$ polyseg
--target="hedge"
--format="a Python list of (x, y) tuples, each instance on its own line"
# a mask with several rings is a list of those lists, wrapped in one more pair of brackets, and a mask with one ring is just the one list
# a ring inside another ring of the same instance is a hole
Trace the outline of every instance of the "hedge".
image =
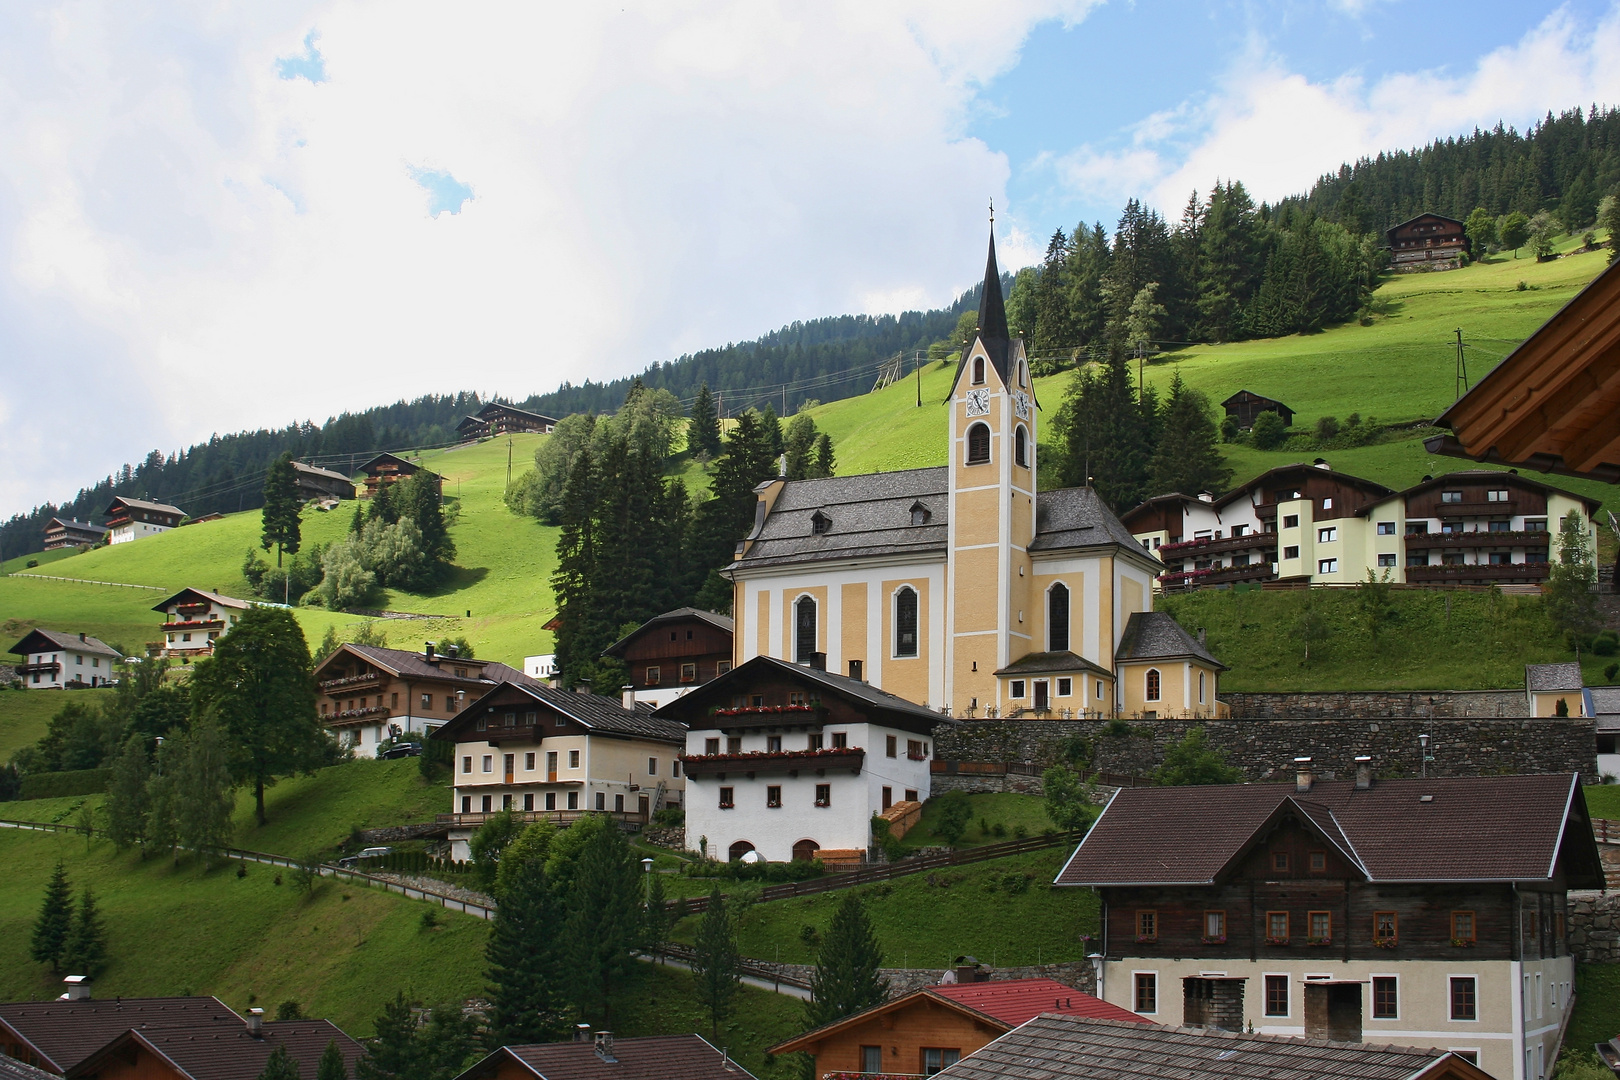
[(20, 800), (29, 800), (103, 793), (107, 790), (111, 776), (112, 769), (95, 769), (27, 774), (22, 777), (19, 794)]

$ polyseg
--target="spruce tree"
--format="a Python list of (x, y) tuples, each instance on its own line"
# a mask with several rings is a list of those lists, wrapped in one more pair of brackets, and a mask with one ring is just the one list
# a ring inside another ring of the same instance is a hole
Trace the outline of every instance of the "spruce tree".
[(832, 441), (828, 433), (822, 432), (817, 435), (814, 453), (814, 462), (809, 475), (813, 478), (823, 478), (835, 475), (836, 463)]
[(672, 922), (661, 874), (654, 872), (648, 875), (651, 879), (648, 885), (644, 923), (644, 942), (647, 949), (655, 953), (662, 948), (667, 941)]
[(741, 984), (740, 958), (735, 938), (735, 928), (718, 884), (712, 890), (694, 942), (692, 969), (698, 999), (711, 1018), (711, 1035), (717, 1037), (719, 1023), (730, 1016)]
[(812, 999), (806, 1004), (805, 1016), (809, 1027), (818, 1027), (883, 1002), (887, 997), (888, 985), (881, 973), (882, 953), (859, 895), (853, 890), (846, 892), (829, 925), (818, 953), (816, 967), (811, 979)]
[(576, 1009), (589, 1020), (611, 1020), (614, 1006), (634, 965), (633, 952), (642, 944), (642, 916), (638, 866), (621, 831), (610, 823), (589, 839), (573, 871), (567, 899), (566, 930), (570, 955), (571, 995)]
[(760, 426), (769, 447), (771, 456), (775, 458), (780, 456), (783, 452), (783, 436), (782, 425), (773, 405), (767, 404), (760, 418)]
[(349, 1080), (348, 1068), (342, 1052), (335, 1040), (329, 1041), (318, 1062), (316, 1080)]
[(1186, 387), (1177, 370), (1173, 375), (1169, 395), (1163, 406), (1161, 429), (1151, 463), (1147, 494), (1222, 492), (1233, 474), (1225, 465), (1217, 446), (1219, 434), (1208, 399), (1199, 391)]
[(689, 453), (711, 459), (721, 451), (720, 425), (715, 401), (706, 382), (701, 385), (690, 412), (687, 429), (687, 442)]
[(366, 514), (366, 522), (380, 521), (386, 524), (393, 524), (398, 521), (399, 514), (395, 504), (395, 496), (394, 489), (397, 483), (380, 483), (371, 499)]
[(589, 447), (582, 447), (571, 464), (560, 507), (561, 528), (557, 544), (557, 564), (551, 580), (560, 624), (553, 643), (559, 672), (572, 685), (594, 669), (594, 663), (603, 648), (612, 643), (608, 629), (599, 619), (594, 602), (598, 560), (598, 531), (595, 513), (597, 486), (593, 455)]
[(73, 924), (73, 899), (64, 864), (59, 860), (47, 885), (40, 912), (33, 929), (30, 947), (30, 957), (37, 962), (51, 964), (53, 972), (59, 972)]
[(108, 790), (107, 811), (109, 836), (120, 850), (144, 843), (149, 809), (148, 784), (150, 773), (144, 735), (134, 734), (127, 739), (121, 752), (114, 762)]
[(1138, 504), (1148, 480), (1148, 467), (1152, 452), (1151, 431), (1134, 389), (1131, 371), (1121, 340), (1111, 341), (1107, 363), (1098, 370), (1092, 367), (1077, 373), (1055, 421), (1062, 449), (1060, 475), (1065, 486), (1092, 486), (1117, 514)]
[(401, 483), (395, 497), (395, 504), (401, 517), (412, 517), (421, 533), (421, 548), (428, 561), (428, 577), (421, 585), (428, 586), (440, 579), (444, 570), (455, 558), (456, 548), (443, 518), (440, 494), (426, 470), (421, 470)]
[(292, 1058), (284, 1043), (275, 1047), (270, 1054), (263, 1069), (259, 1075), (258, 1080), (299, 1080), (299, 1064)]
[(362, 533), (366, 518), (365, 504), (357, 500), (351, 520), (349, 530), (350, 535), (357, 536)]
[(282, 553), (295, 554), (299, 551), (301, 535), (300, 514), (301, 508), (297, 488), (297, 476), (291, 451), (286, 451), (269, 468), (263, 493), (261, 544), (266, 552), (274, 546), (277, 552), (277, 567), (282, 566)]
[(104, 971), (108, 963), (105, 925), (96, 904), (93, 892), (87, 885), (77, 907), (74, 920), (63, 948), (62, 963), (72, 974), (79, 974), (95, 980)]
[(566, 1006), (559, 989), (567, 982), (558, 906), (544, 869), (544, 855), (536, 852), (536, 857), (516, 859), (515, 872), (501, 875), (506, 882), (486, 946), (491, 1010), (488, 1020), (491, 1038), (501, 1045), (559, 1041), (566, 1033)]
[(808, 414), (800, 413), (792, 418), (787, 424), (783, 439), (784, 452), (786, 457), (786, 477), (791, 480), (801, 480), (810, 477), (815, 464), (814, 455), (818, 434), (814, 421)]
[(374, 1035), (365, 1054), (356, 1061), (355, 1080), (417, 1080), (421, 1073), (417, 1043), (418, 1022), (413, 1009), (414, 1003), (405, 998), (403, 991), (396, 991), (396, 997), (384, 1005), (382, 1013), (374, 1020)]

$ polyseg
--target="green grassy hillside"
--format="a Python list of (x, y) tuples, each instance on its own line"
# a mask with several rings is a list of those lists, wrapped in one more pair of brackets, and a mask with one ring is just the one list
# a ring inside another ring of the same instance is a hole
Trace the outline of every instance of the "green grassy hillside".
[(15, 751), (36, 741), (45, 734), (49, 719), (68, 700), (89, 703), (97, 703), (111, 696), (114, 691), (101, 689), (74, 691), (18, 691), (6, 689), (0, 691), (0, 763), (8, 760)]

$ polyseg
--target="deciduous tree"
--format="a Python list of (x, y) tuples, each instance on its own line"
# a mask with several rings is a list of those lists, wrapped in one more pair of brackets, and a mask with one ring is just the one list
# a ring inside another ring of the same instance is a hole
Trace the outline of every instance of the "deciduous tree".
[(146, 837), (147, 817), (150, 806), (148, 787), (150, 770), (144, 735), (130, 735), (113, 766), (108, 789), (107, 812), (109, 837), (120, 850), (144, 843)]
[(1174, 786), (1238, 783), (1243, 779), (1241, 771), (1227, 764), (1225, 753), (1209, 746), (1203, 727), (1192, 727), (1181, 740), (1167, 748), (1161, 764), (1154, 772), (1154, 782), (1159, 785)]
[(1583, 525), (1580, 513), (1572, 512), (1564, 516), (1559, 529), (1557, 562), (1551, 568), (1544, 601), (1546, 613), (1555, 627), (1572, 647), (1583, 644), (1602, 624), (1593, 587), (1596, 581), (1596, 570), (1592, 555), (1592, 538)]

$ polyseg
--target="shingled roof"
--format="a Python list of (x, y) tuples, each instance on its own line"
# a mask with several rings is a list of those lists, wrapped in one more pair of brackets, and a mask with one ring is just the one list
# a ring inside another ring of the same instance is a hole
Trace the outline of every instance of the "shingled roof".
[(1526, 665), (1526, 685), (1529, 692), (1579, 692), (1584, 684), (1582, 672), (1579, 664), (1575, 662), (1562, 662), (1560, 663), (1534, 664)]
[(0, 1003), (0, 1024), (30, 1050), (46, 1070), (64, 1075), (120, 1034), (131, 1029), (174, 1027), (180, 1025), (242, 1030), (245, 1021), (215, 997), (152, 998), (64, 1000)]
[(1036, 500), (1036, 534), (1028, 549), (1033, 552), (1089, 547), (1111, 544), (1122, 546), (1141, 559), (1158, 567), (1158, 560), (1143, 549), (1094, 489), (1087, 487), (1073, 487), (1040, 492)]
[(121, 658), (121, 654), (110, 646), (92, 636), (35, 628), (28, 633), (8, 651), (14, 654), (25, 656), (29, 653), (35, 653), (50, 649)]
[(788, 675), (851, 702), (864, 711), (875, 712), (874, 721), (923, 734), (931, 733), (938, 725), (954, 723), (949, 717), (855, 679), (764, 655), (760, 655), (665, 704), (653, 716), (684, 721), (694, 728), (714, 726), (718, 721), (708, 720), (698, 723), (712, 705), (729, 702), (735, 686), (750, 683), (762, 673)]
[(730, 617), (702, 609), (690, 607), (681, 607), (658, 615), (648, 620), (603, 651), (603, 655), (620, 655), (626, 645), (641, 634), (657, 626), (686, 619), (697, 619), (729, 634), (734, 632), (734, 620)]
[(1184, 659), (1197, 659), (1222, 669), (1227, 669), (1166, 612), (1149, 611), (1132, 613), (1128, 621), (1116, 653), (1117, 660), (1126, 661)]
[(517, 690), (537, 703), (545, 705), (594, 732), (684, 744), (687, 730), (683, 724), (640, 710), (626, 710), (618, 699), (560, 690), (516, 672), (516, 677), (503, 679), (484, 694), (461, 710), (455, 719), (435, 730), (429, 737), (449, 741), (458, 740), (486, 699), (508, 687)]
[[(733, 565), (733, 569), (815, 561), (898, 554), (944, 556), (948, 540), (947, 468), (940, 467), (786, 482), (765, 519), (747, 539), (745, 553)], [(920, 503), (927, 514), (925, 523), (913, 525), (913, 506)], [(815, 517), (819, 514), (825, 523), (818, 533)]]
[(0, 1080), (59, 1080), (55, 1075), (0, 1053)]
[[(505, 664), (452, 657), (447, 654), (436, 654), (437, 663), (428, 661), (421, 652), (347, 643), (338, 651), (359, 656), (393, 674), (403, 677), (441, 680), (469, 685), (493, 686), (504, 681), (522, 681), (528, 679), (523, 673)], [(463, 678), (455, 675), (453, 666), (458, 663), (477, 669), (482, 673)], [(330, 662), (330, 658), (320, 666), (324, 667)]]
[(145, 1051), (157, 1057), (186, 1080), (256, 1080), (264, 1071), (269, 1058), (278, 1047), (285, 1047), (303, 1080), (315, 1079), (321, 1056), (329, 1043), (336, 1043), (345, 1060), (347, 1074), (354, 1075), (356, 1062), (365, 1055), (364, 1047), (329, 1021), (322, 1019), (262, 1023), (262, 1035), (253, 1035), (239, 1018), (235, 1024), (208, 1023), (134, 1029), (120, 1035), (64, 1075), (66, 1080), (92, 1076), (111, 1059)]
[(591, 1042), (576, 1042), (505, 1046), (482, 1059), (455, 1080), (486, 1080), (496, 1075), (501, 1064), (509, 1060), (525, 1068), (539, 1080), (754, 1080), (753, 1075), (697, 1034), (617, 1039), (612, 1044), (611, 1061), (598, 1053)]
[(1028, 653), (993, 673), (998, 676), (1018, 675), (1083, 671), (1112, 680), (1115, 674), (1070, 650)]
[(209, 591), (188, 587), (174, 594), (155, 605), (150, 609), (159, 612), (165, 612), (168, 606), (188, 596), (196, 596), (225, 607), (244, 610), (252, 606), (250, 602)]
[(1571, 888), (1601, 888), (1604, 880), (1578, 775), (1547, 775), (1381, 780), (1362, 790), (1349, 781), (1318, 781), (1302, 794), (1290, 783), (1120, 789), (1054, 882), (1071, 886), (1210, 885), (1222, 877), (1285, 816), (1292, 815), (1334, 845), (1372, 882), (1520, 882), (1552, 880), (1562, 862)]
[(1489, 1075), (1449, 1051), (1177, 1028), (1115, 1020), (1044, 1014), (935, 1075), (946, 1080), (1158, 1080), (1491, 1080)]

